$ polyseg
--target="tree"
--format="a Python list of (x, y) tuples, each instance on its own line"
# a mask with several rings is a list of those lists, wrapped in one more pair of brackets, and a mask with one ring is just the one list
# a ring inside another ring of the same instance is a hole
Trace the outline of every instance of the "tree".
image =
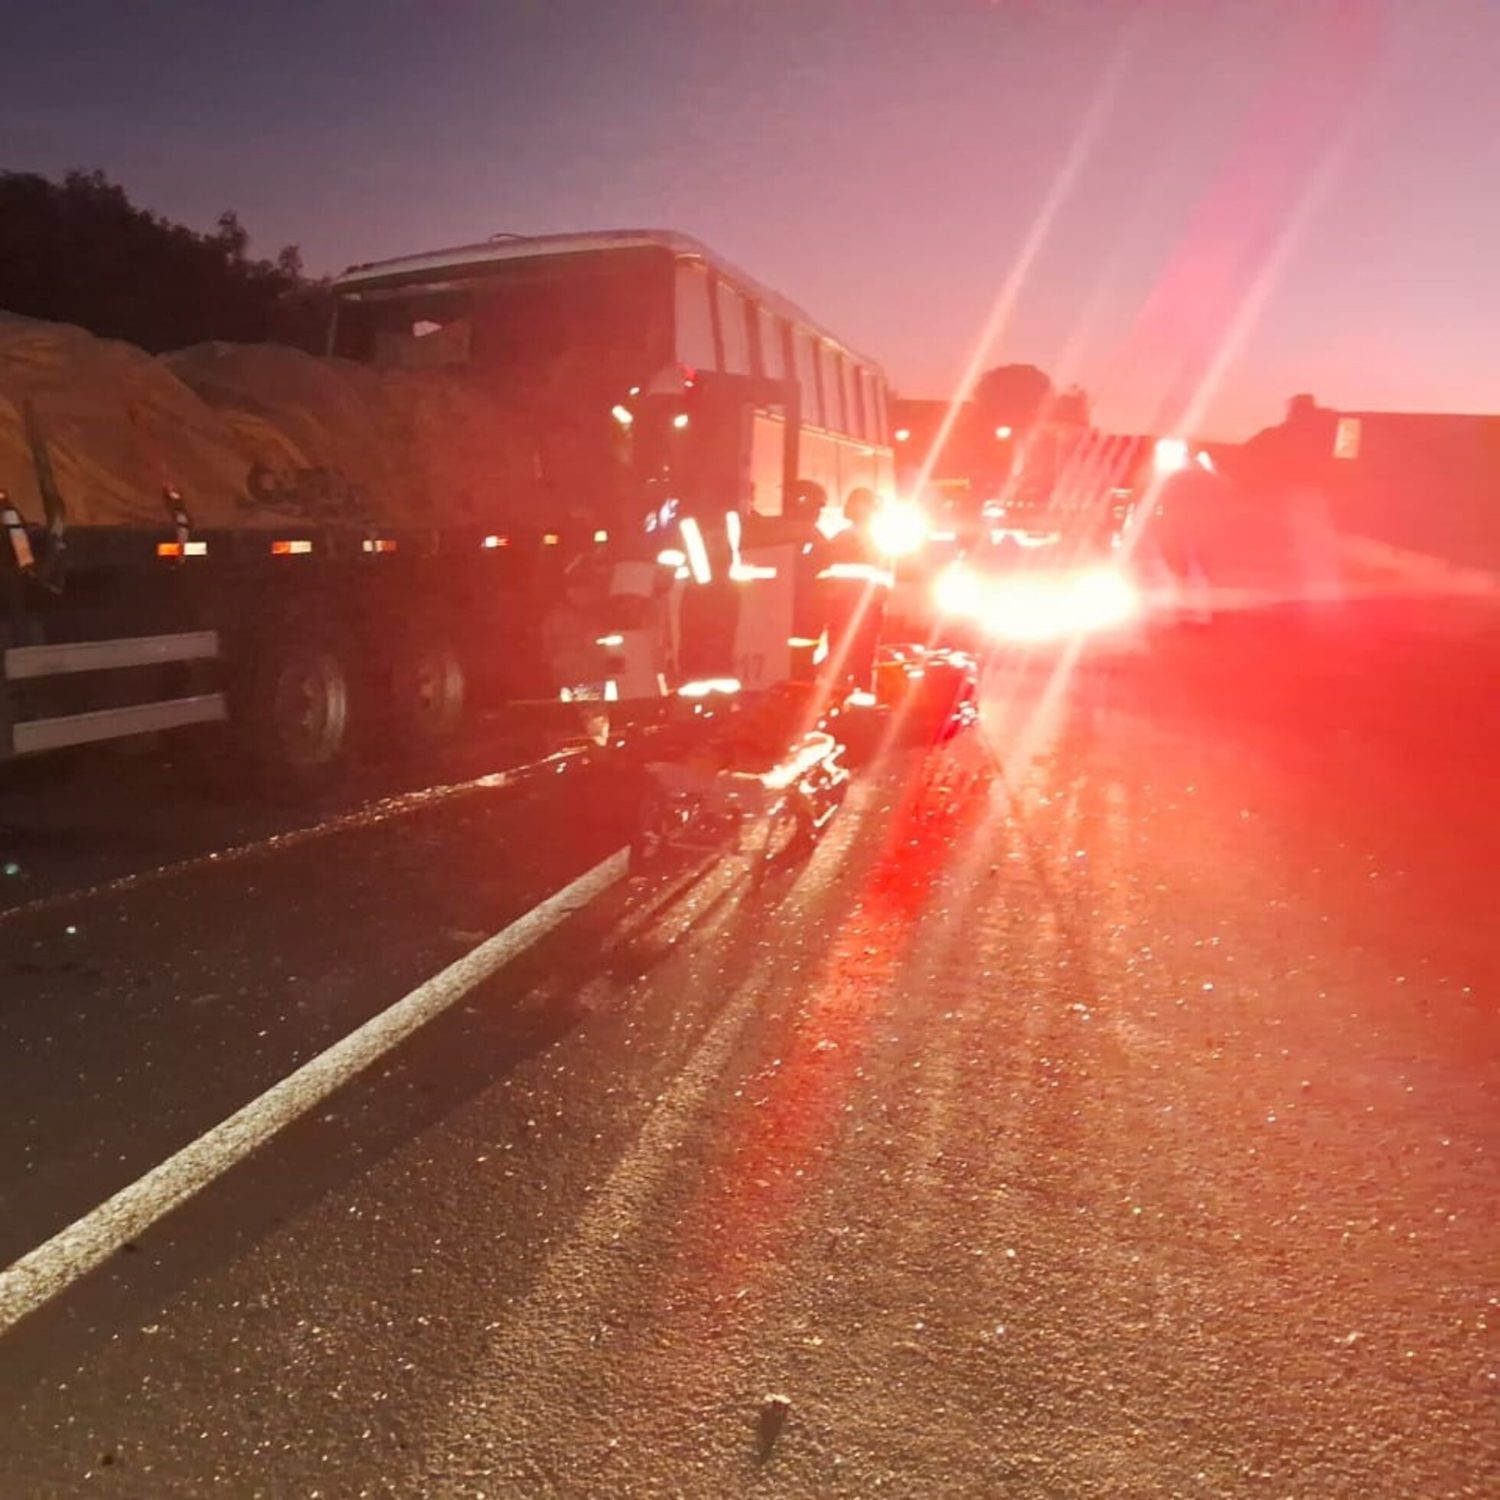
[[(274, 262), (250, 257), (250, 236), (231, 209), (220, 216), (212, 233), (202, 234), (131, 204), (123, 189), (98, 171), (68, 173), (59, 183), (28, 173), (0, 172), (0, 309), (37, 318), (79, 325), (100, 336), (123, 339), (155, 352), (209, 340), (259, 342), (279, 335), (311, 350), (321, 348), (321, 336), (308, 312), (322, 289), (303, 280), (297, 247), (286, 247)], [(297, 315), (289, 318), (282, 307), (290, 299), (299, 300)]]
[(223, 248), (226, 255), (231, 262), (244, 261), (248, 249), (249, 236), (238, 220), (237, 214), (232, 210), (225, 210), (217, 220), (215, 239)]
[(1049, 376), (1037, 367), (1027, 364), (1010, 364), (992, 368), (979, 378), (973, 393), (972, 404), (981, 424), (995, 427), (1006, 426), (1019, 433), (1033, 425), (1053, 395), (1053, 385)]
[(1089, 396), (1080, 386), (1073, 384), (1057, 395), (1048, 414), (1051, 421), (1060, 425), (1084, 428), (1090, 427), (1091, 409)]

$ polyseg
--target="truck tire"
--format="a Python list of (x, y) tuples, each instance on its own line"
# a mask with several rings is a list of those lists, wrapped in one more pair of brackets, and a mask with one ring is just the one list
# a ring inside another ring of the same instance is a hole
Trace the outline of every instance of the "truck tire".
[(344, 772), (351, 741), (351, 676), (342, 644), (332, 632), (314, 631), (293, 639), (264, 642), (253, 669), (244, 706), (242, 725), (255, 779), (264, 793), (278, 799), (306, 796), (328, 788)]
[(396, 653), (390, 677), (390, 704), (393, 726), (403, 743), (412, 748), (425, 749), (445, 744), (456, 737), (463, 725), (468, 705), (468, 678), (463, 659), (448, 636), (436, 630), (413, 635)]

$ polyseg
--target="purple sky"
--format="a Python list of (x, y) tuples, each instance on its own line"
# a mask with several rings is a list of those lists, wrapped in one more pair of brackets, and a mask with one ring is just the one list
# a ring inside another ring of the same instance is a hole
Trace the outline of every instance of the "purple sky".
[[(510, 231), (649, 225), (687, 230), (798, 300), (839, 335), (882, 360), (903, 393), (934, 396), (952, 391), (1004, 286), (1014, 293), (987, 362), (1029, 360), (1090, 389), (1103, 426), (1160, 429), (1201, 411), (1200, 432), (1234, 438), (1272, 420), (1296, 390), (1341, 407), (1500, 411), (1500, 0), (667, 0), (260, 0), (256, 5), (173, 0), (0, 0), (0, 166), (49, 172), (100, 165), (147, 206), (201, 227), (233, 205), (264, 253), (295, 240), (313, 270)], [(1038, 240), (1039, 214), (1071, 156), (1077, 170)]]

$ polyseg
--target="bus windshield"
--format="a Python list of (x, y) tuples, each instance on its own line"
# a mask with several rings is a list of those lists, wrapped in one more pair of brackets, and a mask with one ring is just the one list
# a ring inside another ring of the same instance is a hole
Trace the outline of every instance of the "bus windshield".
[(334, 353), (389, 369), (455, 367), (519, 393), (529, 390), (540, 395), (583, 376), (593, 388), (639, 383), (670, 358), (672, 333), (671, 257), (651, 246), (637, 249), (538, 257), (466, 268), (459, 276), (364, 289), (343, 299), (337, 313)]

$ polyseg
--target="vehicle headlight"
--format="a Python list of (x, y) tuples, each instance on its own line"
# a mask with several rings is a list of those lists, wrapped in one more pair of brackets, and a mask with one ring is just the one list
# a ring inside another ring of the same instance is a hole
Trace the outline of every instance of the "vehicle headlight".
[(971, 571), (961, 563), (954, 563), (938, 575), (935, 587), (935, 598), (937, 606), (943, 613), (960, 616), (972, 616), (980, 609), (982, 592), (979, 581)]
[(926, 541), (930, 528), (927, 516), (921, 507), (908, 501), (891, 501), (879, 508), (870, 520), (871, 537), (878, 549), (889, 558), (902, 557), (918, 550)]

